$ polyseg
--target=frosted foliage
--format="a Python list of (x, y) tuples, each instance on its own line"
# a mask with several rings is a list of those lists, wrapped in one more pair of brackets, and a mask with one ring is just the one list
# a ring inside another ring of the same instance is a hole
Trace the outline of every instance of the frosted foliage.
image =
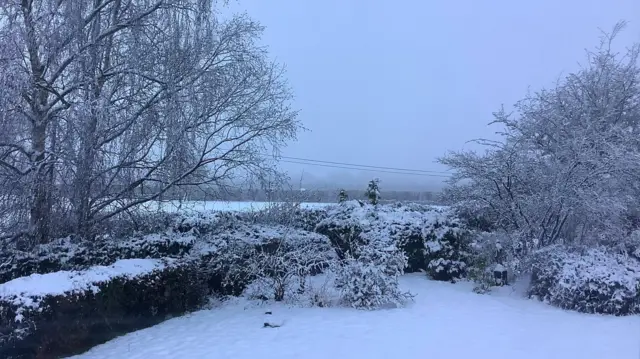
[(217, 248), (210, 262), (210, 270), (225, 273), (223, 280), (225, 285), (231, 285), (239, 280), (251, 279), (253, 283), (251, 296), (280, 301), (285, 300), (287, 295), (297, 286), (304, 286), (307, 278), (318, 273), (335, 264), (336, 256), (327, 238), (318, 234), (289, 228), (282, 226), (249, 225), (225, 234), (219, 238)]
[(268, 148), (276, 152), (295, 136), (300, 125), (291, 103), (293, 97), (281, 65), (271, 60), (259, 40), (264, 27), (245, 14), (220, 15), (221, 3), (209, 0), (165, 0), (93, 1), (0, 1), (0, 217), (0, 239), (29, 238), (24, 245), (32, 246), (70, 233), (91, 239), (108, 220), (164, 197), (177, 198), (203, 190), (209, 193), (227, 190), (233, 181), (251, 175), (257, 182), (269, 178), (272, 186), (282, 183), (284, 176), (272, 161), (261, 155)]
[(566, 309), (570, 309), (590, 313), (600, 313), (622, 315), (640, 313), (640, 261), (625, 253), (615, 252), (603, 247), (585, 249), (579, 248), (569, 248), (562, 246), (553, 246), (535, 254), (532, 267), (533, 277), (529, 294), (551, 304)]
[[(324, 227), (357, 228), (362, 231), (362, 235), (367, 240), (378, 240), (391, 243), (406, 235), (412, 230), (417, 229), (426, 235), (432, 231), (437, 238), (441, 238), (448, 231), (460, 232), (459, 223), (452, 210), (447, 207), (440, 207), (415, 204), (407, 204), (376, 206), (356, 201), (347, 201), (338, 206), (327, 207), (327, 216), (317, 225), (316, 229)], [(437, 227), (438, 223), (448, 225)]]
[(406, 256), (397, 247), (372, 244), (360, 247), (358, 259), (351, 257), (342, 260), (342, 267), (337, 271), (336, 286), (341, 290), (342, 301), (346, 304), (355, 308), (366, 309), (373, 309), (387, 305), (401, 305), (411, 297), (410, 293), (401, 291), (398, 282), (399, 278), (404, 272), (407, 262)]

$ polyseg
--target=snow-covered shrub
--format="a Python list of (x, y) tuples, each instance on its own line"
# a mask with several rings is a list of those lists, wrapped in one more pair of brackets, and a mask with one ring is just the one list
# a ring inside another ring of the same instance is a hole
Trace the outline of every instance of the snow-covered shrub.
[(411, 293), (403, 292), (399, 287), (398, 279), (402, 275), (407, 264), (406, 255), (394, 245), (380, 241), (376, 241), (363, 246), (357, 246), (357, 257), (349, 256), (341, 261), (341, 265), (337, 270), (335, 284), (340, 291), (343, 303), (352, 307), (360, 309), (374, 309), (388, 304), (401, 305), (411, 298)]
[(84, 271), (65, 271), (19, 278), (0, 285), (0, 358), (45, 358), (64, 357), (83, 352), (90, 348), (123, 334), (154, 325), (168, 318), (201, 308), (208, 302), (208, 291), (205, 280), (195, 266), (187, 262), (133, 259), (119, 261), (110, 266), (94, 267)]
[(468, 234), (459, 224), (453, 212), (445, 208), (438, 208), (416, 204), (398, 204), (373, 206), (355, 201), (350, 201), (328, 208), (326, 218), (317, 225), (316, 231), (328, 236), (341, 258), (346, 258), (349, 253), (354, 257), (354, 248), (378, 240), (389, 240), (404, 251), (408, 259), (407, 272), (430, 271), (435, 279), (448, 281), (465, 275), (464, 270), (468, 255)]
[(240, 283), (253, 282), (251, 288), (254, 296), (279, 301), (284, 300), (286, 294), (303, 286), (307, 277), (320, 273), (335, 261), (336, 256), (328, 240), (325, 236), (316, 233), (280, 226), (248, 225), (243, 229), (233, 233), (229, 233), (219, 238), (220, 246), (210, 261), (211, 269), (224, 274), (222, 281), (226, 286)]
[(212, 233), (216, 233), (233, 228), (242, 224), (245, 220), (242, 213), (230, 211), (222, 211), (218, 212), (212, 211), (197, 211), (195, 212), (189, 212), (183, 215), (174, 216), (172, 221), (164, 231), (168, 231), (180, 233), (190, 233), (196, 235), (200, 235)]
[(635, 259), (640, 261), (640, 230), (634, 230), (627, 236), (617, 243), (615, 243), (615, 247), (612, 249), (616, 250), (622, 254), (626, 254), (630, 256)]
[(513, 243), (509, 238), (507, 234), (500, 232), (477, 232), (474, 236), (471, 246), (471, 253), (467, 269), (467, 277), (475, 282), (477, 285), (474, 291), (481, 293), (488, 292), (492, 286), (507, 284), (497, 281), (494, 272), (506, 270), (511, 281), (516, 278), (520, 274), (520, 262), (515, 255), (514, 250), (510, 245)]
[(376, 213), (372, 210), (372, 206), (362, 204), (357, 201), (344, 202), (339, 205), (328, 208), (326, 217), (316, 226), (315, 231), (328, 237), (331, 243), (340, 259), (344, 259), (354, 255), (355, 248), (359, 245), (365, 244), (366, 240), (361, 236), (362, 232), (369, 226), (369, 222), (376, 219)]
[(532, 276), (529, 291), (530, 296), (564, 309), (576, 310), (580, 312), (624, 315), (640, 313), (640, 261), (626, 254), (613, 251), (609, 248), (600, 247), (592, 248), (569, 248), (565, 246), (556, 245), (536, 252), (531, 259), (530, 266)]
[(427, 252), (425, 249), (425, 241), (423, 229), (413, 224), (406, 223), (399, 229), (391, 229), (391, 236), (397, 238), (397, 245), (404, 253), (407, 257), (407, 268), (404, 270), (409, 273), (417, 272), (426, 270), (428, 261), (426, 256)]
[(303, 282), (305, 287), (300, 287), (298, 292), (294, 294), (294, 301), (298, 303), (307, 304), (312, 307), (330, 307), (335, 305), (339, 300), (339, 293), (335, 285), (335, 274), (328, 271), (322, 275), (314, 277), (310, 280)]
[(470, 256), (469, 247), (469, 233), (450, 223), (435, 222), (425, 235), (425, 248), (427, 263), (427, 274), (433, 279), (443, 281), (455, 281), (465, 277)]

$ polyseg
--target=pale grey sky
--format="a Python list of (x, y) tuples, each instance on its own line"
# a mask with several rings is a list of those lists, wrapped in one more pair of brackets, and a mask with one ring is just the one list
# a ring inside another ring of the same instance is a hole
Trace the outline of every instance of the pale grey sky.
[[(286, 148), (283, 155), (329, 161), (442, 171), (434, 159), (449, 150), (461, 149), (469, 139), (492, 136), (494, 129), (487, 126), (493, 112), (503, 104), (510, 105), (524, 96), (528, 88), (537, 89), (549, 85), (564, 72), (575, 70), (584, 57), (584, 50), (598, 45), (599, 27), (608, 30), (619, 20), (629, 20), (629, 25), (617, 42), (623, 47), (640, 38), (640, 0), (546, 0), (524, 1), (500, 0), (418, 1), (333, 0), (317, 1), (283, 0), (240, 0), (229, 5), (233, 11), (245, 11), (267, 27), (263, 40), (274, 58), (287, 65), (289, 80), (296, 94), (295, 106), (301, 110), (300, 118), (311, 131), (300, 133), (299, 140)], [(412, 187), (440, 181), (436, 178), (354, 171), (303, 165), (283, 164), (295, 178), (303, 171), (308, 181), (324, 182), (326, 186), (348, 186), (378, 176), (391, 187), (406, 185)]]

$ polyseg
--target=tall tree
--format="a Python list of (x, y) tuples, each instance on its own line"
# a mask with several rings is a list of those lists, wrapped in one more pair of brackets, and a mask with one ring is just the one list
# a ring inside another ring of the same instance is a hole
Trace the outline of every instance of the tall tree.
[[(294, 139), (299, 126), (295, 112), (289, 105), (292, 95), (283, 76), (283, 67), (269, 61), (267, 51), (256, 43), (264, 28), (243, 14), (224, 21), (215, 17), (213, 0), (20, 0), (1, 0), (0, 5), (0, 72), (8, 90), (0, 100), (0, 174), (10, 186), (3, 191), (3, 209), (11, 213), (15, 223), (1, 231), (8, 235), (28, 234), (36, 243), (70, 230), (89, 237), (95, 225), (180, 186), (225, 186), (233, 176), (244, 173), (267, 174), (275, 171), (263, 154), (269, 150), (276, 152), (289, 140)], [(28, 223), (21, 223), (19, 210), (28, 210)]]
[(580, 70), (561, 79), (554, 88), (531, 94), (516, 104), (514, 114), (502, 110), (495, 113), (495, 122), (503, 126), (502, 142), (482, 141), (487, 147), (486, 153), (462, 152), (450, 153), (439, 161), (456, 170), (447, 193), (463, 212), (480, 214), (499, 227), (512, 233), (529, 249), (564, 241), (576, 242), (610, 240), (624, 237), (630, 206), (640, 198), (636, 184), (640, 178), (640, 70), (638, 63), (640, 47), (637, 43), (622, 55), (614, 51), (611, 43), (624, 26), (622, 22), (609, 34), (605, 34), (596, 50), (587, 54), (587, 63)]

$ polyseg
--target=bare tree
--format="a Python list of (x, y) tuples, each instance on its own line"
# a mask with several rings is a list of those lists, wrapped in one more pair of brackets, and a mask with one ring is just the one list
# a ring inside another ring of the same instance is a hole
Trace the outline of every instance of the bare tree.
[[(295, 112), (290, 108), (291, 92), (283, 78), (284, 68), (269, 61), (265, 49), (255, 43), (264, 28), (243, 14), (221, 22), (213, 13), (214, 2), (203, 0), (40, 0), (2, 0), (0, 4), (0, 48), (4, 49), (0, 64), (8, 90), (0, 100), (0, 176), (9, 185), (3, 194), (4, 211), (12, 212), (16, 222), (2, 232), (8, 235), (27, 234), (37, 242), (44, 242), (52, 236), (71, 231), (89, 237), (95, 225), (181, 186), (223, 186), (236, 174), (274, 172), (263, 153), (268, 150), (277, 151), (289, 140), (294, 139), (299, 126)], [(19, 210), (28, 210), (29, 223), (20, 223)]]
[(588, 63), (578, 71), (560, 80), (555, 88), (531, 94), (516, 104), (514, 114), (502, 110), (495, 113), (495, 122), (503, 126), (503, 142), (480, 141), (487, 146), (487, 152), (481, 155), (471, 152), (450, 153), (439, 161), (456, 170), (446, 194), (466, 212), (480, 214), (523, 241), (525, 248), (534, 248), (564, 241), (609, 240), (625, 236), (625, 226), (629, 205), (638, 200), (639, 193), (632, 184), (640, 178), (638, 130), (640, 125), (640, 69), (638, 65), (639, 45), (634, 45), (622, 56), (613, 50), (612, 41), (623, 28), (625, 23), (619, 23), (611, 34), (605, 33), (597, 50), (587, 54)]

